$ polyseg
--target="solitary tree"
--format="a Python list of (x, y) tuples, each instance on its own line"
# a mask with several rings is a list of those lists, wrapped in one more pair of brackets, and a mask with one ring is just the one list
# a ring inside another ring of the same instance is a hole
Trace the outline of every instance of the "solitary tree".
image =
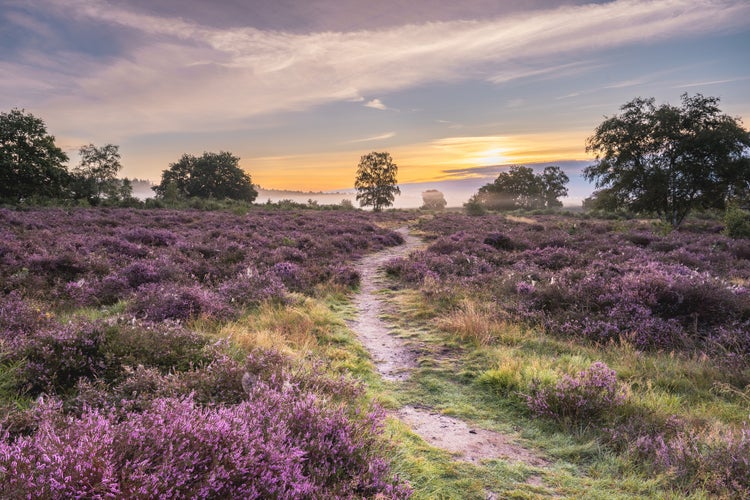
[(228, 152), (212, 153), (205, 151), (201, 157), (186, 154), (182, 156), (178, 162), (170, 164), (169, 169), (163, 171), (161, 183), (153, 188), (158, 197), (188, 197), (230, 199), (252, 202), (256, 199), (258, 193), (252, 183), (250, 176), (239, 167), (239, 158)]
[(742, 128), (740, 120), (721, 113), (718, 107), (719, 99), (698, 94), (692, 97), (683, 93), (681, 106), (662, 105), (657, 107), (654, 99), (636, 98), (621, 107), (622, 114), (606, 118), (587, 141), (587, 151), (595, 153), (596, 163), (583, 170), (586, 179), (596, 181), (596, 188), (603, 188), (609, 204), (639, 212), (656, 213), (676, 228), (694, 207), (723, 208), (728, 200), (748, 191), (750, 184), (750, 159), (747, 152), (750, 147), (750, 134)]
[(565, 186), (569, 180), (568, 176), (557, 166), (546, 167), (542, 174), (534, 174), (532, 168), (521, 166), (511, 166), (509, 171), (500, 173), (493, 182), (481, 187), (477, 193), (472, 199), (471, 203), (478, 204), (486, 209), (501, 210), (509, 210), (518, 208), (529, 209), (558, 207), (563, 205), (557, 198), (567, 195), (568, 190)]
[(16, 203), (31, 197), (64, 197), (69, 180), (69, 174), (64, 164), (68, 159), (67, 155), (56, 145), (54, 136), (48, 134), (45, 123), (40, 119), (22, 110), (14, 109), (7, 113), (0, 113), (0, 199)]
[(423, 191), (422, 196), (423, 200), (423, 204), (421, 208), (425, 210), (442, 210), (446, 207), (447, 203), (442, 192), (438, 190), (434, 189)]
[(362, 206), (373, 206), (373, 210), (377, 212), (392, 204), (395, 199), (395, 195), (400, 193), (396, 178), (398, 166), (393, 162), (389, 153), (385, 152), (373, 152), (361, 157), (356, 175), (355, 186), (357, 193), (356, 198)]
[(123, 196), (127, 197), (131, 194), (125, 192), (131, 184), (121, 181), (117, 176), (122, 167), (120, 160), (119, 146), (108, 144), (102, 147), (91, 144), (80, 147), (79, 152), (81, 158), (78, 166), (74, 171), (75, 180), (73, 185), (77, 197), (86, 198), (93, 204), (98, 204), (105, 199), (117, 202)]

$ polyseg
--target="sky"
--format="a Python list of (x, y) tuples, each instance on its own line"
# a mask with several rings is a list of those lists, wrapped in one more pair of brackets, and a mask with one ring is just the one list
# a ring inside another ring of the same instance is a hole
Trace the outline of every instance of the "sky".
[(241, 158), (240, 164), (262, 188), (313, 191), (351, 191), (359, 158), (372, 151), (388, 151), (399, 168), (399, 184), (418, 205), (418, 189), (445, 189), (449, 205), (458, 205), (510, 165), (561, 165), (571, 177), (569, 204), (576, 204), (594, 189), (579, 174), (592, 160), (584, 144), (597, 125), (634, 97), (654, 97), (659, 102), (678, 104), (683, 93), (720, 97), (722, 111), (750, 123), (750, 0), (617, 0), (611, 1), (487, 0), (177, 0), (0, 0), (0, 111), (21, 108), (43, 119), (74, 165), (80, 145), (119, 144), (124, 176), (159, 181), (161, 173), (184, 154), (229, 151)]

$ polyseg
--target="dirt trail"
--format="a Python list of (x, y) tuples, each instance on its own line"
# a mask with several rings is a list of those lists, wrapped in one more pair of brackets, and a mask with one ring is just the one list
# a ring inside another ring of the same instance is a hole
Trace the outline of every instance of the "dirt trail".
[(360, 290), (354, 301), (357, 312), (356, 318), (350, 323), (350, 327), (356, 332), (361, 342), (369, 351), (380, 374), (385, 380), (394, 381), (405, 380), (416, 365), (416, 356), (407, 346), (404, 341), (390, 334), (392, 328), (380, 318), (383, 311), (383, 301), (377, 292), (386, 286), (381, 271), (382, 266), (391, 259), (405, 256), (421, 245), (421, 241), (410, 234), (407, 228), (401, 228), (397, 231), (404, 237), (405, 243), (397, 247), (393, 247), (368, 256), (359, 261), (357, 268), (360, 274)]
[[(363, 258), (358, 265), (361, 278), (360, 290), (354, 300), (357, 314), (350, 326), (373, 357), (376, 367), (383, 378), (390, 381), (405, 381), (416, 366), (416, 354), (405, 341), (390, 334), (392, 328), (380, 317), (384, 307), (383, 297), (377, 293), (388, 285), (382, 273), (382, 266), (391, 259), (405, 256), (423, 244), (419, 239), (410, 235), (407, 227), (399, 230), (406, 243)], [(521, 462), (533, 466), (544, 466), (548, 461), (514, 442), (512, 437), (496, 432), (471, 427), (464, 421), (423, 408), (407, 406), (394, 414), (431, 445), (454, 453), (458, 459), (478, 463), (486, 459), (501, 459)]]

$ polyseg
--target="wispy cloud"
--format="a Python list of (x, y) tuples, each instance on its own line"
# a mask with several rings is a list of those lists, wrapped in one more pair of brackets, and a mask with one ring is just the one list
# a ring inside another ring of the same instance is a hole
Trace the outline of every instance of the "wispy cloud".
[(364, 106), (367, 107), (380, 110), (384, 110), (388, 109), (385, 104), (380, 101), (380, 99), (375, 98), (365, 103)]
[[(72, 16), (78, 21), (109, 25), (129, 40), (121, 57), (98, 61), (83, 57), (70, 59), (66, 65), (55, 61), (66, 53), (49, 54), (27, 51), (22, 60), (0, 62), (14, 67), (4, 80), (5, 97), (0, 97), (0, 106), (34, 104), (62, 126), (74, 122), (87, 124), (93, 133), (98, 130), (125, 135), (163, 131), (193, 131), (237, 126), (255, 116), (289, 110), (298, 110), (334, 101), (361, 101), (361, 96), (395, 91), (431, 82), (482, 79), (499, 84), (518, 78), (552, 77), (568, 72), (590, 71), (591, 64), (579, 62), (581, 55), (628, 44), (643, 44), (665, 39), (750, 26), (750, 3), (744, 0), (625, 0), (539, 11), (480, 21), (447, 21), (352, 32), (289, 33), (248, 28), (220, 29), (181, 19), (142, 14), (103, 0), (40, 0), (37, 5), (62, 21)], [(40, 89), (27, 89), (22, 82), (34, 79), (52, 86), (40, 100)], [(375, 98), (366, 104), (381, 110), (383, 103)]]
[(750, 77), (740, 77), (742, 78), (737, 78), (718, 80), (697, 82), (691, 83), (682, 84), (674, 86), (673, 88), (687, 88), (700, 87), (714, 85), (750, 80)]
[(388, 139), (393, 137), (397, 134), (394, 132), (389, 132), (380, 135), (369, 137), (347, 141), (345, 144), (349, 144), (367, 142), (378, 141)]
[(636, 78), (638, 79), (633, 79), (617, 82), (604, 86), (605, 89), (612, 89), (627, 88), (635, 86), (643, 85), (643, 84), (647, 83), (647, 79), (643, 78)]

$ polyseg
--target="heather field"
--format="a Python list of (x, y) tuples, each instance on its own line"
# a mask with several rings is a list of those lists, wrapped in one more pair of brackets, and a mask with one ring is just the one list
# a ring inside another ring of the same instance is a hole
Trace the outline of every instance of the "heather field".
[(252, 212), (246, 216), (220, 212), (104, 210), (47, 210), (22, 212), (0, 211), (0, 278), (4, 290), (0, 307), (0, 384), (2, 439), (0, 446), (0, 498), (304, 498), (407, 497), (410, 488), (392, 473), (382, 433), (384, 415), (363, 395), (363, 387), (345, 366), (359, 361), (344, 352), (343, 326), (314, 298), (346, 293), (359, 284), (351, 263), (365, 253), (399, 244), (402, 236), (377, 226), (365, 212)]
[[(715, 220), (688, 220), (678, 232), (651, 221), (590, 219), (580, 215), (476, 216), (448, 213), (252, 209), (241, 211), (95, 209), (0, 211), (0, 498), (741, 498), (750, 496), (750, 241), (727, 238)], [(380, 307), (379, 318), (410, 355), (398, 379), (384, 379), (354, 330), (361, 328), (362, 276), (371, 276), (377, 261), (385, 261), (376, 289), (366, 297)], [(475, 459), (423, 437), (419, 411), (439, 416), (442, 426), (426, 432), (445, 435), (448, 424), (502, 444)], [(405, 228), (422, 239), (402, 254)]]

